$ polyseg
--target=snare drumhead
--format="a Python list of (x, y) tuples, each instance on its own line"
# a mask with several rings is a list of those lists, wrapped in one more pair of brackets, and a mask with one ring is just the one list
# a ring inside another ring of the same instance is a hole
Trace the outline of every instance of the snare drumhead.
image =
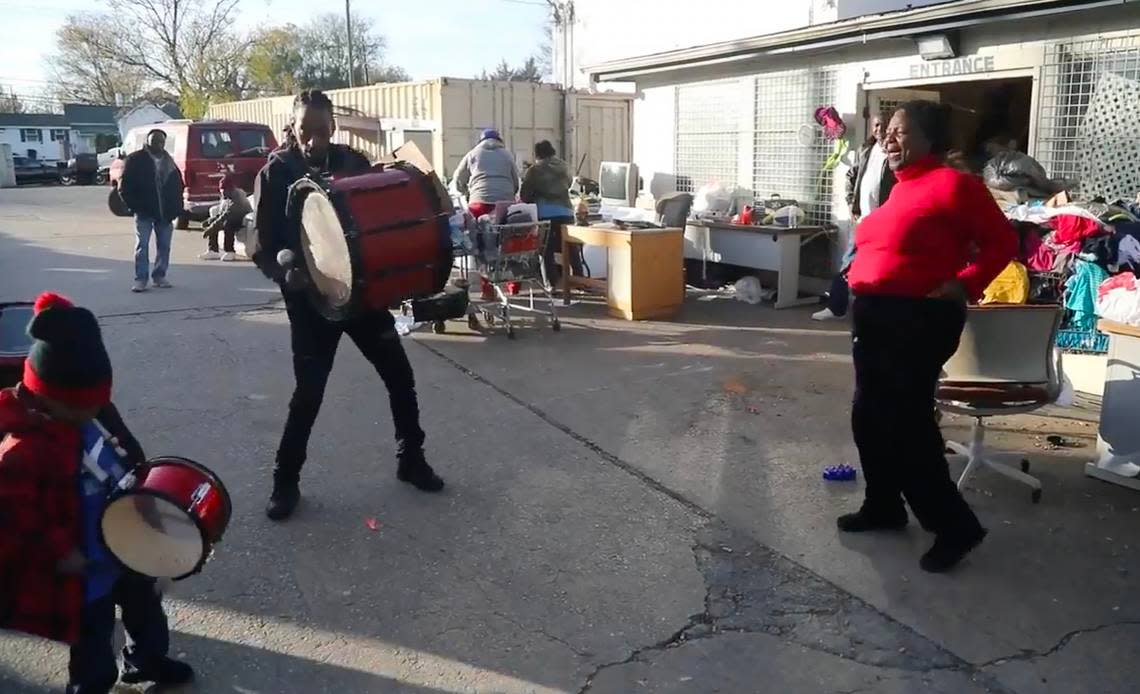
[(333, 204), (324, 194), (313, 192), (304, 199), (301, 217), (301, 242), (310, 276), (317, 290), (327, 301), (333, 309), (345, 308), (350, 302), (353, 280), (352, 264), (347, 240)]
[(148, 493), (127, 493), (113, 500), (105, 509), (101, 523), (104, 542), (111, 553), (124, 565), (136, 572), (154, 578), (181, 578), (193, 572), (204, 559), (205, 547), (201, 531), (194, 521), (185, 511), (166, 499)]

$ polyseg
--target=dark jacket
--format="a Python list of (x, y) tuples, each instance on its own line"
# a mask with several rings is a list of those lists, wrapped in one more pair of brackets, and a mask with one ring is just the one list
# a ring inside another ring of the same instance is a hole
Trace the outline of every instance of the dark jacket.
[(36, 412), (14, 387), (0, 391), (0, 429), (8, 433), (0, 444), (0, 627), (69, 643), (77, 642), (80, 632), (80, 617), (83, 604), (83, 577), (79, 574), (63, 574), (58, 571), (58, 563), (81, 545), (80, 493), (78, 481), (81, 445), (79, 427), (52, 420)]
[(135, 215), (165, 222), (172, 221), (183, 213), (183, 192), (184, 188), (182, 174), (168, 153), (162, 153), (168, 168), (160, 190), (156, 176), (156, 168), (154, 158), (145, 148), (131, 154), (127, 157), (119, 187), (120, 196)]
[[(288, 191), (293, 183), (312, 171), (298, 147), (285, 146), (271, 153), (267, 164), (262, 168), (255, 183), (257, 247), (251, 258), (268, 278), (280, 284), (284, 279), (284, 272), (276, 260), (277, 253), (284, 248), (293, 251), (300, 262), (303, 257), (299, 236), (299, 224), (290, 222), (287, 215)], [(351, 175), (366, 172), (372, 165), (366, 156), (347, 146), (333, 144), (329, 150), (327, 175)]]
[[(870, 156), (872, 145), (866, 145), (860, 150), (857, 167), (849, 169), (847, 173), (846, 201), (853, 216), (860, 217), (865, 214), (860, 209), (860, 197), (859, 193)], [(895, 176), (884, 159), (882, 175), (880, 179), (880, 191), (879, 200), (881, 206), (888, 198), (891, 190), (896, 182)]]
[(569, 191), (571, 180), (567, 164), (557, 156), (552, 158), (538, 161), (526, 170), (521, 183), (520, 198), (523, 202), (556, 205), (571, 208)]

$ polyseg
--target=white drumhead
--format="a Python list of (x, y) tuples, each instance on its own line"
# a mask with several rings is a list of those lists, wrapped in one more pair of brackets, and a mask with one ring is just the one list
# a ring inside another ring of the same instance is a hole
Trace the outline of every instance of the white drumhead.
[(301, 242), (310, 276), (317, 289), (333, 308), (343, 308), (350, 302), (353, 276), (348, 246), (341, 223), (331, 202), (326, 196), (318, 193), (311, 193), (305, 199), (302, 211), (301, 229), (302, 237)]
[(127, 494), (114, 500), (107, 506), (101, 521), (103, 536), (108, 549), (124, 565), (141, 574), (156, 578), (177, 578), (192, 572), (204, 556), (205, 549), (199, 528), (187, 513), (167, 500), (148, 494)]

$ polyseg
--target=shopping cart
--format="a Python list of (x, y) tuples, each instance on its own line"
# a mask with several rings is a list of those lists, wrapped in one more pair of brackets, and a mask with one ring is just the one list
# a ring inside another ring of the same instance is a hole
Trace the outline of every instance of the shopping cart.
[[(480, 278), (482, 299), (479, 309), (488, 325), (493, 325), (498, 319), (505, 325), (508, 338), (515, 339), (515, 333), (511, 318), (511, 309), (536, 311), (534, 296), (536, 286), (548, 300), (551, 330), (559, 331), (561, 326), (556, 314), (555, 299), (545, 282), (542, 264), (542, 252), (550, 232), (550, 221), (530, 221), (514, 223), (494, 224), (487, 220), (481, 220), (475, 225), (472, 240), (475, 263)], [(520, 295), (525, 286), (528, 306), (512, 304), (512, 298)]]

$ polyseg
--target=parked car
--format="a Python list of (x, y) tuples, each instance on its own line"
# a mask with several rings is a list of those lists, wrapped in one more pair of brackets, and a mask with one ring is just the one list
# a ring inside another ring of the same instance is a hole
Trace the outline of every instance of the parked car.
[(119, 158), (110, 163), (109, 176), (111, 183), (116, 189), (123, 170), (126, 155), (142, 148), (148, 132), (158, 128), (167, 134), (166, 148), (184, 175), (185, 183), (184, 202), (186, 213), (177, 219), (176, 228), (187, 229), (190, 221), (206, 221), (210, 207), (219, 201), (218, 181), (225, 174), (247, 193), (252, 193), (257, 174), (265, 163), (268, 155), (278, 144), (269, 126), (255, 123), (213, 120), (202, 121), (174, 120), (162, 123), (137, 127), (128, 133), (121, 148)]
[(18, 155), (13, 157), (16, 180), (17, 184), (57, 182), (61, 179), (59, 169), (54, 163), (50, 164), (38, 159), (31, 159), (25, 156)]
[(73, 185), (77, 183), (88, 185), (97, 182), (99, 167), (96, 154), (78, 154), (70, 159), (60, 171), (60, 182), (64, 185)]

